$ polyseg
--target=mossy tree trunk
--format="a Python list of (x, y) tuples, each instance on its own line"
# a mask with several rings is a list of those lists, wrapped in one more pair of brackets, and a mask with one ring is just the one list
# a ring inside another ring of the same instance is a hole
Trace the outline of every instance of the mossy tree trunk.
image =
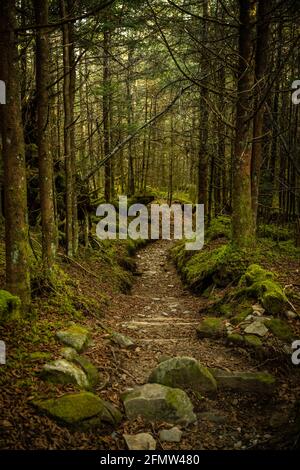
[(30, 251), (28, 239), (27, 200), (25, 154), (24, 138), (22, 124), (20, 89), (20, 77), (18, 67), (18, 52), (15, 31), (15, 0), (2, 0), (1, 4), (0, 27), (0, 79), (6, 83), (6, 104), (0, 106), (0, 116), (3, 152), (4, 170), (5, 226), (6, 256), (6, 279), (7, 289), (21, 298), (24, 312), (28, 309), (30, 302), (30, 274), (29, 267)]
[(246, 248), (253, 245), (255, 236), (254, 231), (251, 192), (251, 162), (252, 148), (251, 144), (252, 134), (252, 128), (250, 116), (253, 111), (252, 102), (252, 91), (253, 79), (252, 60), (253, 48), (252, 35), (253, 21), (255, 17), (255, 1), (251, 0), (239, 0), (240, 9), (239, 44), (238, 88), (236, 119), (235, 153), (233, 165), (233, 179), (232, 202), (233, 207), (232, 228), (232, 243), (239, 248)]
[[(53, 159), (49, 144), (49, 96), (48, 92), (49, 78), (49, 36), (46, 29), (40, 27), (36, 34), (36, 75), (37, 97), (37, 104), (38, 150), (40, 195), (42, 228), (42, 253), (44, 268), (48, 270), (52, 268), (55, 261), (57, 242), (57, 233), (55, 221), (53, 181)], [(48, 24), (48, 0), (34, 0), (35, 17), (37, 25), (44, 25)]]

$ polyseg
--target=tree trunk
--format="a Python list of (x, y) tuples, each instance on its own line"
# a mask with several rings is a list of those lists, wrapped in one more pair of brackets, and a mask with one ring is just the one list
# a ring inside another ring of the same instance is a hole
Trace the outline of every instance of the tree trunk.
[[(71, 78), (70, 71), (70, 46), (69, 27), (67, 23), (62, 25), (63, 37), (63, 60), (64, 78), (63, 87), (64, 109), (64, 150), (65, 168), (66, 190), (66, 252), (68, 256), (73, 257), (73, 229), (72, 225), (73, 213), (73, 179), (71, 153), (71, 109), (70, 82)], [(60, 1), (62, 19), (66, 19), (67, 12), (65, 0)]]
[[(252, 205), (254, 225), (254, 230), (256, 231), (257, 216), (259, 189), (260, 173), (262, 161), (262, 140), (264, 116), (265, 109), (264, 104), (260, 106), (260, 102), (264, 94), (268, 59), (268, 49), (270, 22), (270, 15), (267, 14), (270, 9), (271, 3), (263, 0), (259, 0), (258, 4), (257, 21), (257, 34), (256, 43), (255, 66), (255, 82), (256, 86), (255, 103), (254, 105), (255, 111), (253, 126), (253, 143), (252, 150), (251, 173), (252, 201)], [(260, 109), (256, 109), (259, 105)]]
[[(53, 182), (53, 160), (49, 145), (49, 98), (48, 94), (49, 76), (49, 37), (45, 29), (41, 28), (37, 30), (36, 41), (36, 72), (37, 102), (38, 152), (39, 174), (40, 198), (42, 226), (42, 253), (44, 268), (51, 269), (55, 260), (57, 242), (54, 207)], [(37, 25), (48, 24), (48, 0), (34, 0), (35, 16)]]
[(6, 104), (0, 106), (0, 119), (3, 151), (4, 169), (5, 227), (6, 255), (6, 279), (7, 289), (21, 298), (23, 311), (27, 310), (30, 304), (30, 279), (29, 262), (30, 250), (28, 240), (27, 201), (25, 156), (24, 138), (22, 124), (20, 92), (20, 77), (18, 67), (18, 51), (14, 28), (15, 24), (15, 0), (2, 0), (1, 7), (2, 11), (0, 17), (0, 79), (6, 83)]
[[(198, 159), (198, 191), (197, 202), (200, 204), (204, 204), (204, 213), (207, 214), (208, 208), (208, 125), (209, 115), (207, 102), (208, 94), (208, 90), (206, 87), (207, 82), (205, 79), (202, 81), (204, 86), (200, 88), (200, 104), (199, 102), (200, 118), (199, 152)], [(200, 62), (201, 66), (201, 75), (208, 73), (208, 63), (205, 49), (202, 49)], [(207, 38), (207, 21), (203, 22), (202, 41), (206, 46)], [(203, 0), (203, 16), (208, 16), (208, 0)]]
[(253, 217), (251, 199), (251, 147), (252, 127), (248, 117), (252, 111), (252, 94), (251, 90), (253, 78), (251, 63), (252, 53), (252, 20), (254, 16), (254, 8), (255, 4), (253, 0), (239, 0), (240, 8), (239, 47), (238, 90), (236, 120), (235, 152), (233, 174), (233, 189), (232, 200), (233, 206), (232, 229), (232, 241), (234, 245), (240, 248), (245, 248), (254, 245), (254, 236)]
[[(111, 94), (110, 85), (109, 55), (109, 45), (110, 35), (109, 30), (105, 27), (103, 35), (103, 52), (104, 56), (103, 61), (103, 135), (104, 153), (104, 157), (110, 154), (110, 92)], [(108, 160), (104, 166), (104, 195), (107, 202), (111, 200), (111, 160)]]

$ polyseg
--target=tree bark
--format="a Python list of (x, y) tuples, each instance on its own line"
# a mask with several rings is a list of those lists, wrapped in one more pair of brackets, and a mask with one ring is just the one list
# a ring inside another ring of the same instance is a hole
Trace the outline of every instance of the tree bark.
[(6, 83), (6, 104), (0, 106), (0, 117), (3, 153), (4, 169), (5, 227), (6, 255), (6, 281), (7, 289), (21, 298), (23, 311), (26, 312), (30, 304), (30, 276), (29, 265), (30, 251), (28, 239), (27, 200), (25, 156), (24, 138), (22, 124), (20, 89), (20, 78), (18, 66), (18, 52), (15, 31), (15, 0), (2, 0), (0, 20), (0, 79)]
[[(45, 29), (41, 28), (37, 30), (36, 41), (36, 74), (37, 100), (38, 154), (39, 176), (42, 229), (42, 254), (44, 269), (51, 269), (55, 261), (57, 242), (57, 234), (55, 221), (54, 202), (53, 179), (53, 160), (49, 145), (49, 97), (48, 93), (49, 77), (49, 37)], [(35, 17), (37, 25), (48, 24), (48, 0), (34, 0)]]
[(254, 245), (254, 234), (251, 192), (251, 149), (252, 127), (249, 118), (252, 111), (252, 94), (251, 89), (253, 82), (253, 75), (251, 62), (252, 56), (252, 22), (254, 17), (255, 3), (253, 0), (239, 0), (240, 10), (239, 21), (240, 19), (239, 34), (239, 54), (237, 98), (236, 123), (235, 150), (233, 174), (233, 187), (232, 202), (233, 206), (232, 229), (232, 243), (239, 248), (246, 248)]
[[(257, 19), (257, 32), (256, 43), (255, 66), (255, 79), (256, 89), (254, 109), (256, 113), (255, 113), (253, 125), (253, 144), (252, 149), (251, 172), (252, 208), (253, 212), (254, 230), (256, 230), (258, 203), (259, 189), (259, 185), (262, 160), (262, 140), (264, 117), (265, 107), (262, 105), (260, 107), (260, 101), (262, 99), (265, 89), (266, 75), (268, 60), (268, 48), (270, 24), (270, 15), (267, 14), (270, 9), (271, 3), (263, 0), (259, 0), (258, 4)], [(260, 109), (256, 110), (259, 105)]]

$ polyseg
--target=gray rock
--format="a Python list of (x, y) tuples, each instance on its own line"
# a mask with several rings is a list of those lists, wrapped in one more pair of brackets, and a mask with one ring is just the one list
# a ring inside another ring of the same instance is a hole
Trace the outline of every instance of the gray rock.
[(77, 352), (81, 352), (87, 348), (90, 342), (90, 336), (88, 330), (78, 325), (74, 324), (65, 330), (57, 331), (56, 336), (60, 342), (75, 349)]
[(216, 391), (217, 387), (216, 381), (207, 368), (201, 365), (198, 361), (193, 358), (185, 357), (177, 357), (161, 362), (152, 372), (148, 381), (151, 383), (157, 383), (171, 387), (180, 388), (191, 388), (191, 389), (203, 392), (212, 392)]
[(150, 433), (140, 433), (135, 435), (124, 434), (123, 436), (129, 450), (155, 450), (156, 448), (156, 442)]
[(262, 321), (256, 320), (245, 328), (245, 330), (244, 330), (246, 334), (253, 334), (261, 337), (265, 336), (268, 332), (268, 330)]
[(236, 391), (270, 395), (274, 393), (274, 388), (276, 381), (274, 377), (270, 374), (263, 372), (229, 372), (219, 369), (210, 369), (217, 382), (219, 388), (224, 389), (230, 389)]
[(90, 384), (86, 375), (82, 369), (74, 364), (70, 362), (65, 359), (58, 359), (58, 360), (45, 364), (41, 372), (41, 375), (43, 379), (53, 383), (69, 384), (73, 384), (77, 385), (80, 389), (89, 389), (91, 385)]
[(99, 397), (89, 392), (81, 392), (74, 394), (67, 394), (57, 398), (45, 400), (38, 400), (31, 403), (38, 408), (38, 409), (53, 418), (67, 425), (79, 425), (82, 427), (86, 428), (99, 425), (103, 422), (107, 422), (111, 424), (117, 424), (122, 418), (122, 416), (118, 409), (111, 404), (103, 400)]
[(89, 388), (93, 387), (98, 383), (100, 379), (98, 369), (85, 357), (78, 354), (75, 349), (68, 347), (62, 349), (61, 354), (64, 359), (73, 363), (81, 368), (86, 375), (89, 383)]
[(117, 332), (113, 332), (110, 337), (111, 341), (112, 341), (120, 346), (120, 347), (125, 348), (130, 348), (135, 346), (135, 344), (131, 338), (127, 336), (121, 334)]
[(165, 442), (174, 442), (179, 443), (182, 437), (182, 432), (178, 427), (174, 427), (170, 429), (164, 429), (159, 432), (159, 437), (160, 441)]
[(298, 317), (297, 313), (293, 312), (295, 311), (288, 310), (285, 314), (288, 319), (296, 319)]
[(187, 394), (182, 390), (168, 387), (158, 384), (147, 384), (135, 388), (134, 390), (124, 394), (123, 398), (126, 414), (129, 419), (135, 419), (140, 416), (147, 421), (164, 421), (177, 424), (187, 425), (196, 421), (196, 416), (193, 411), (193, 406)]

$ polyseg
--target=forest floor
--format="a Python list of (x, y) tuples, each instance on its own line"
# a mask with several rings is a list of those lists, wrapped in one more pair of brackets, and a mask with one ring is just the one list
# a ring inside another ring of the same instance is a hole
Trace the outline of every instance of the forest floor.
[[(139, 250), (136, 256), (137, 270), (131, 291), (127, 294), (114, 291), (104, 314), (100, 319), (88, 317), (78, 323), (90, 326), (94, 343), (86, 354), (101, 371), (102, 382), (96, 392), (122, 409), (120, 394), (127, 389), (147, 382), (150, 373), (162, 357), (187, 356), (197, 359), (205, 366), (221, 368), (230, 371), (267, 371), (274, 374), (278, 382), (272, 397), (260, 397), (250, 394), (220, 391), (212, 397), (201, 397), (195, 393), (189, 393), (198, 419), (197, 423), (184, 430), (180, 444), (159, 442), (159, 430), (167, 424), (144, 423), (142, 419), (131, 421), (124, 419), (118, 427), (109, 426), (89, 432), (73, 431), (59, 425), (46, 416), (39, 415), (30, 404), (30, 400), (37, 394), (45, 396), (73, 391), (74, 386), (56, 386), (43, 383), (33, 372), (38, 372), (41, 366), (39, 362), (33, 367), (22, 368), (20, 356), (19, 366), (10, 369), (9, 380), (4, 383), (0, 400), (1, 409), (0, 424), (0, 448), (39, 449), (126, 449), (123, 433), (150, 432), (156, 440), (158, 449), (234, 449), (277, 448), (284, 447), (283, 430), (286, 432), (295, 402), (300, 392), (299, 369), (288, 365), (275, 355), (265, 360), (255, 358), (242, 348), (226, 346), (221, 340), (197, 339), (196, 326), (205, 315), (210, 300), (193, 294), (184, 287), (168, 254), (171, 242), (158, 240)], [(109, 335), (102, 325), (131, 337), (136, 345), (130, 350), (121, 348), (110, 341)], [(87, 272), (81, 271), (80, 290), (87, 294), (88, 289), (103, 289)], [(57, 356), (57, 343), (50, 341), (43, 350)], [(288, 262), (285, 267), (281, 266), (282, 272), (297, 272), (297, 267)], [(8, 344), (11, 334), (17, 338), (22, 332), (6, 331)], [(53, 322), (60, 326), (60, 320), (54, 316)]]

